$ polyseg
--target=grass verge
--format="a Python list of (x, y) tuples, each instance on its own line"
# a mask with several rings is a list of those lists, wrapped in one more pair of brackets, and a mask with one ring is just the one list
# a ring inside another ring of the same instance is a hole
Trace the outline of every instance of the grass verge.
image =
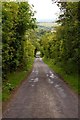
[(2, 93), (0, 93), (0, 102), (2, 102)]
[(32, 68), (32, 61), (30, 64), (29, 62), (28, 69), (27, 71), (17, 71), (9, 74), (8, 76), (8, 80), (5, 80), (5, 82), (3, 82), (2, 87), (2, 101), (5, 102), (9, 100), (13, 91), (18, 87), (21, 83), (28, 75)]
[(55, 64), (54, 65), (54, 60), (50, 59), (43, 58), (43, 60), (47, 65), (48, 63), (48, 66), (52, 69), (63, 78), (63, 79), (74, 91), (78, 94), (80, 94), (80, 89), (79, 84), (80, 86), (80, 81), (77, 79), (79, 79), (79, 75), (77, 73), (71, 74), (66, 74), (64, 70), (65, 69), (62, 69), (59, 65)]

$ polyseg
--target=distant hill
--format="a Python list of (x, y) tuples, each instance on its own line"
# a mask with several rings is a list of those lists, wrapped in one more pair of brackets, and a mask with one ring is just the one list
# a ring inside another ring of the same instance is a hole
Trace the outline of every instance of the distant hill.
[(39, 29), (48, 30), (52, 30), (56, 24), (57, 23), (47, 22), (38, 22), (37, 24)]
[(51, 30), (53, 28), (51, 27), (42, 26), (38, 25), (39, 30), (40, 29), (47, 30)]
[(55, 24), (54, 23), (50, 22), (38, 22), (37, 24), (41, 26), (50, 27), (51, 27)]

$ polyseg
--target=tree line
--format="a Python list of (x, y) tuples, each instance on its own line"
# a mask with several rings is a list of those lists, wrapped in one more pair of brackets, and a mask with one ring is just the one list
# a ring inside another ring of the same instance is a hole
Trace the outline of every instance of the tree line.
[[(27, 70), (29, 66), (29, 64), (34, 57), (35, 47), (35, 37), (36, 39), (35, 28), (37, 27), (36, 24), (36, 19), (34, 17), (34, 12), (32, 12), (32, 6), (30, 6), (28, 2), (2, 2), (2, 73), (3, 79), (7, 79), (8, 72), (9, 73), (18, 70)], [(33, 35), (31, 38), (32, 33)]]
[(69, 74), (74, 73), (78, 73), (80, 69), (79, 67), (80, 65), (80, 61), (79, 63), (80, 57), (80, 48), (79, 50), (80, 44), (80, 25), (79, 27), (80, 23), (79, 19), (80, 17), (80, 13), (79, 15), (80, 7), (80, 2), (58, 2), (57, 4), (59, 7), (61, 11), (61, 14), (59, 15), (59, 19), (56, 21), (58, 25), (57, 28), (56, 26), (54, 32), (48, 32), (44, 34), (41, 38), (41, 42), (40, 43), (42, 47), (41, 49), (42, 53), (42, 55), (44, 55), (46, 59), (52, 59), (54, 62), (54, 64), (58, 64), (59, 65), (64, 69), (65, 73)]

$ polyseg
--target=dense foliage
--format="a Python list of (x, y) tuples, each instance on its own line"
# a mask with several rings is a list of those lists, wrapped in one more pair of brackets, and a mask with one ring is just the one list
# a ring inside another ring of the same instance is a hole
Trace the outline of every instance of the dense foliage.
[(55, 64), (59, 64), (64, 70), (67, 74), (74, 72), (78, 72), (78, 67), (80, 64), (79, 62), (80, 58), (80, 51), (79, 49), (80, 43), (79, 39), (80, 35), (80, 27), (79, 29), (80, 20), (79, 22), (80, 17), (79, 13), (80, 7), (80, 2), (67, 2), (58, 3), (58, 5), (62, 11), (57, 22), (60, 24), (56, 27), (54, 32), (50, 31), (43, 31), (35, 30), (36, 24), (36, 19), (34, 18), (34, 14), (31, 7), (28, 3), (29, 2), (3, 2), (2, 5), (2, 37), (3, 47), (2, 52), (3, 58), (2, 63), (3, 61), (3, 77), (6, 77), (7, 73), (14, 71), (18, 69), (28, 69), (28, 66), (36, 51), (41, 50), (42, 56), (45, 55), (46, 58), (54, 59), (55, 63)]
[(79, 2), (71, 3), (73, 2), (67, 2), (69, 3), (65, 2), (66, 3), (61, 2), (63, 3), (58, 3), (58, 7), (59, 5), (61, 10), (62, 11), (59, 17), (59, 20), (56, 22), (59, 23), (59, 26), (55, 28), (55, 31), (53, 33), (51, 32), (46, 33), (41, 39), (41, 46), (43, 46), (43, 52), (46, 58), (54, 59), (56, 65), (57, 64), (58, 64), (64, 69), (65, 73), (69, 74), (72, 73), (78, 72), (78, 68), (79, 68), (78, 66), (80, 65), (79, 61), (80, 59), (80, 50), (79, 48), (80, 44), (79, 35), (80, 37), (80, 32), (79, 33), (78, 30), (80, 31), (79, 25), (78, 13), (80, 9), (79, 4)]
[(27, 3), (29, 2), (3, 2), (2, 5), (2, 45), (2, 53), (3, 71), (3, 78), (6, 78), (7, 74), (13, 71), (20, 70), (18, 69), (23, 69), (27, 70), (28, 68), (28, 66), (31, 60), (33, 59), (34, 55), (35, 48), (32, 41), (32, 38), (30, 38), (30, 33), (31, 35), (33, 31), (33, 29), (35, 34), (36, 23), (36, 19), (34, 17), (34, 13), (32, 11), (32, 7)]

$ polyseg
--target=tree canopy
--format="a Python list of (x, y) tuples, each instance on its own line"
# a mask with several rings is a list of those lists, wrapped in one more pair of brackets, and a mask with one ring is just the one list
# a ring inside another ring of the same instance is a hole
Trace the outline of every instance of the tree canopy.
[(78, 67), (80, 64), (79, 62), (80, 58), (80, 50), (79, 48), (80, 44), (79, 35), (80, 37), (80, 32), (77, 31), (80, 30), (79, 26), (80, 22), (78, 18), (80, 15), (78, 16), (80, 8), (79, 2), (58, 2), (58, 6), (60, 7), (61, 11), (62, 11), (57, 22), (58, 23), (60, 24), (56, 27), (55, 31), (56, 30), (55, 32), (51, 33), (52, 32), (48, 33), (47, 33), (43, 36), (42, 36), (41, 40), (41, 44), (43, 48), (43, 50), (42, 50), (46, 58), (54, 59), (56, 64), (60, 63), (62, 67), (63, 67), (65, 72), (69, 74), (70, 73), (74, 72), (78, 72), (78, 68), (80, 67)]
[[(34, 12), (32, 12), (32, 7), (27, 3), (29, 2), (3, 2), (2, 5), (2, 44), (3, 42), (2, 49), (2, 53), (3, 59), (2, 57), (3, 67), (3, 77), (6, 78), (6, 75), (10, 72), (14, 71), (20, 68), (23, 69), (27, 69), (27, 66), (31, 59), (31, 56), (33, 59), (34, 55), (35, 47), (33, 44), (32, 39), (29, 34), (32, 34), (32, 31), (30, 30), (34, 30), (35, 33), (36, 23), (36, 19), (34, 17)], [(26, 33), (28, 37), (24, 37), (26, 36)]]

